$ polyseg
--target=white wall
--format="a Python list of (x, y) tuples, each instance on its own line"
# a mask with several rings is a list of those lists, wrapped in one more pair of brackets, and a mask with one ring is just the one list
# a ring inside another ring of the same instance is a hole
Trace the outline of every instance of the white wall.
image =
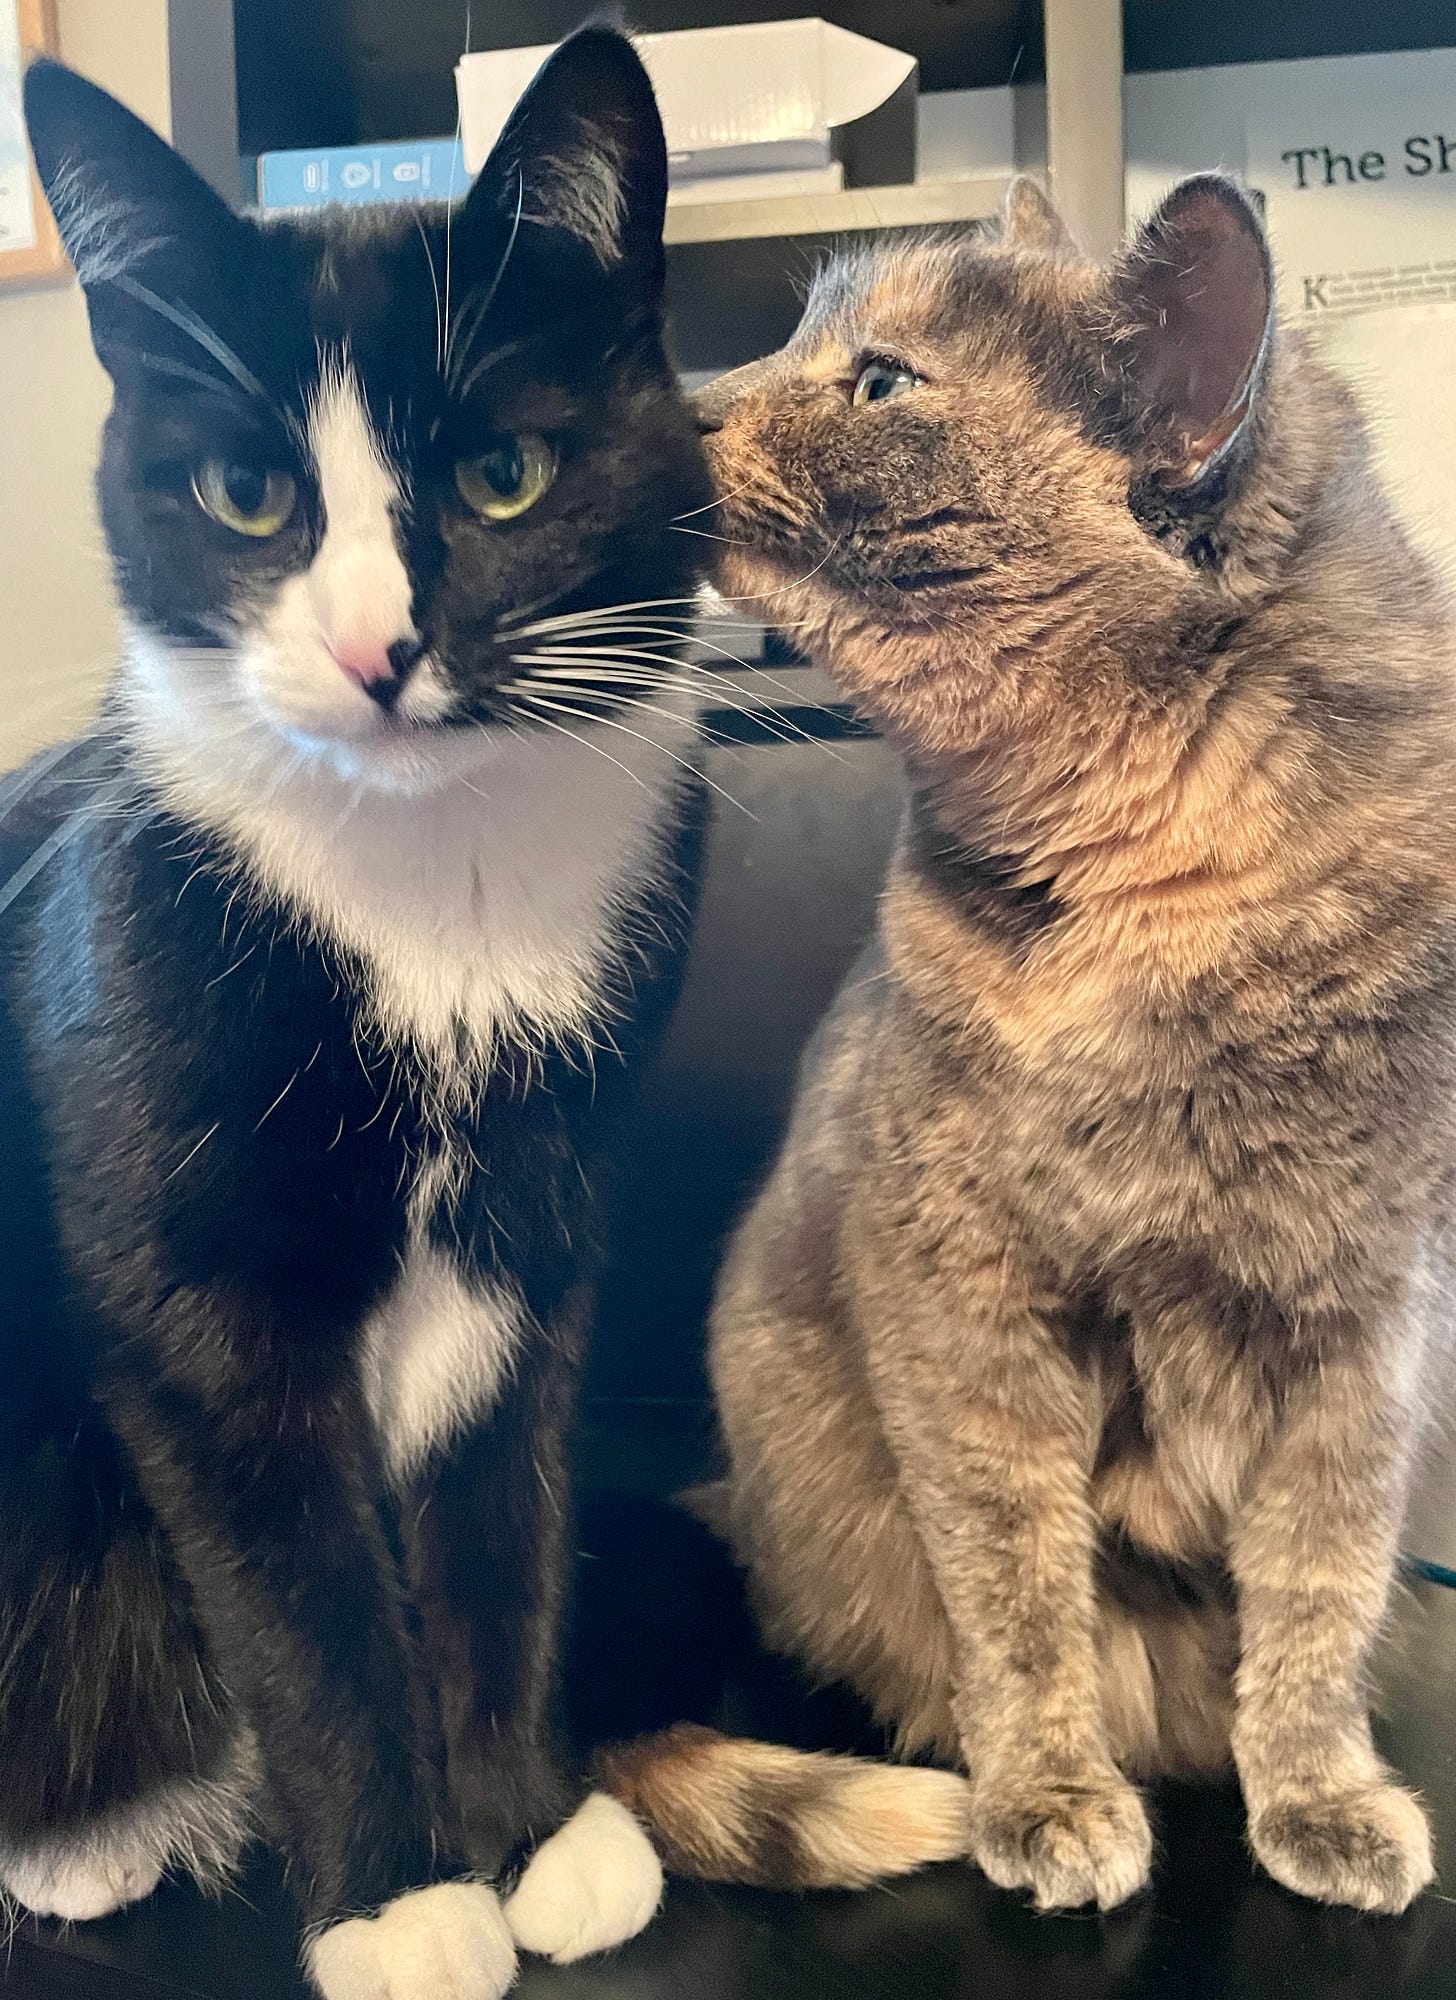
[[(108, 383), (91, 353), (81, 292), (74, 284), (0, 292), (0, 770), (85, 720), (106, 673), (114, 643), (114, 617), (107, 566), (91, 497), (98, 428), (108, 405)], [(167, 0), (58, 0), (61, 57), (111, 90), (161, 130), (169, 129)]]

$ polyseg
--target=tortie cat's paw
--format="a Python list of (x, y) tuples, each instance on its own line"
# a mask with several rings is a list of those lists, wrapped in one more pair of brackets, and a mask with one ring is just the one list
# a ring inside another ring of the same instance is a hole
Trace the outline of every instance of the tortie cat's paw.
[(1072, 1908), (1094, 1903), (1102, 1910), (1113, 1909), (1140, 1890), (1150, 1877), (1152, 1834), (1139, 1793), (1117, 1772), (1076, 1785), (1033, 1778), (1020, 1785), (998, 1784), (994, 1793), (979, 1787), (973, 1805), (973, 1859), (998, 1887), (1030, 1889), (1040, 1909)]
[(1380, 1782), (1346, 1796), (1290, 1801), (1262, 1809), (1250, 1816), (1249, 1837), (1256, 1857), (1273, 1878), (1291, 1890), (1317, 1900), (1383, 1914), (1400, 1914), (1435, 1877), (1430, 1830), (1422, 1807), (1410, 1793), (1394, 1783)]

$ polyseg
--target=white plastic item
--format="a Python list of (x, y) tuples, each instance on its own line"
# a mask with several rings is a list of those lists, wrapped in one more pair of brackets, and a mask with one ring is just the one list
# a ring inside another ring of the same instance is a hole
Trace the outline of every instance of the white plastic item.
[[(891, 183), (914, 178), (916, 63), (914, 57), (822, 20), (812, 18), (644, 35), (635, 41), (654, 84), (663, 113), (673, 180), (812, 170), (843, 160), (846, 181), (854, 185), (866, 173)], [(456, 68), (466, 166), (478, 172), (521, 93), (550, 52), (549, 46), (468, 53)]]

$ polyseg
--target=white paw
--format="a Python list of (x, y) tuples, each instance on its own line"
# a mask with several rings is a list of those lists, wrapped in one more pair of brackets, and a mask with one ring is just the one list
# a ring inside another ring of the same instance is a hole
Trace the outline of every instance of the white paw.
[(77, 1922), (101, 1918), (152, 1893), (160, 1879), (162, 1868), (143, 1842), (119, 1840), (109, 1845), (83, 1845), (69, 1852), (58, 1845), (42, 1853), (10, 1858), (0, 1864), (0, 1884), (17, 1902), (36, 1915)]
[(515, 1948), (497, 1896), (486, 1886), (465, 1882), (450, 1882), (407, 1893), (386, 1906), (377, 1917), (348, 1919), (329, 1928), (311, 1942), (305, 1952), (306, 1969), (325, 2000), (497, 2000), (511, 1988), (516, 1974)]
[(663, 1866), (643, 1831), (627, 1808), (603, 1793), (593, 1793), (568, 1823), (538, 1849), (505, 1907), (506, 1917), (518, 1945), (563, 1965), (621, 1944), (640, 1932), (656, 1912), (663, 1893)]

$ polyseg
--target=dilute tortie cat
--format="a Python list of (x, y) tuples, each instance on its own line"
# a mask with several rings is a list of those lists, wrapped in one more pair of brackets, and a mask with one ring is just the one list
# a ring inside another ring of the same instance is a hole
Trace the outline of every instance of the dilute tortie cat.
[(712, 1363), (732, 1472), (722, 1503), (772, 1642), (864, 1693), (907, 1751), (963, 1765), (970, 1783), (831, 1766), (685, 1733), (619, 1754), (612, 1779), (696, 1872), (816, 1881), (879, 1874), (955, 1847), (1044, 1906), (1120, 1903), (1148, 1878), (1152, 1839), (1137, 1779), (1238, 1769), (1256, 1856), (1286, 1886), (1335, 1903), (1399, 1912), (1433, 1876), (1427, 1820), (1372, 1747), (1364, 1672), (1387, 1605), (1412, 1461), (1445, 1333), (1456, 1029), (1456, 663), (1442, 590), (1393, 519), (1350, 396), (1273, 317), (1270, 260), (1256, 215), (1232, 183), (1204, 176), (1180, 185), (1111, 269), (1082, 262), (1033, 188), (1014, 193), (1004, 236), (898, 244), (829, 267), (790, 346), (709, 397), (727, 591), (766, 600), (904, 756), (911, 798), (872, 947), (817, 1036), (783, 1154), (732, 1249), (713, 1321)]

